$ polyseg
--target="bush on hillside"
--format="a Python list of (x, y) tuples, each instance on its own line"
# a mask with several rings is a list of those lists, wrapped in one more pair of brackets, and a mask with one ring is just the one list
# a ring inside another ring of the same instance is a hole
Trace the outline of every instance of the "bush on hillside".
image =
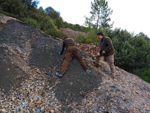
[(37, 28), (40, 29), (40, 26), (37, 22), (37, 21), (31, 18), (24, 18), (23, 21), (31, 25), (32, 25)]
[(150, 83), (150, 54), (148, 55), (147, 56), (147, 60), (149, 64), (148, 63), (148, 68), (143, 71), (140, 76), (141, 78)]
[(54, 37), (60, 37), (61, 32), (55, 29), (51, 29), (50, 31), (50, 35)]
[[(140, 76), (142, 79), (150, 83), (150, 69), (146, 69)], [(150, 68), (150, 67), (149, 66), (149, 68)]]
[(97, 32), (94, 30), (90, 30), (89, 32), (88, 30), (88, 35), (87, 39), (91, 39), (93, 41), (90, 43), (98, 42), (99, 41), (97, 37)]
[(79, 43), (85, 43), (86, 38), (82, 35), (80, 34), (76, 37), (75, 42), (77, 43), (81, 42)]
[(63, 39), (66, 35), (68, 38), (68, 35), (62, 32), (61, 31), (59, 38)]
[(89, 43), (88, 44), (93, 42), (92, 39), (86, 39), (85, 43)]
[(2, 11), (1, 5), (0, 7), (0, 11)]
[[(45, 33), (49, 35), (54, 34), (57, 34), (52, 32), (56, 32), (57, 30), (57, 29), (53, 21), (50, 17), (46, 16), (48, 17), (44, 17), (46, 18), (44, 19), (39, 22), (40, 28), (41, 30), (45, 32)], [(52, 35), (52, 36), (53, 36), (54, 35)], [(55, 35), (55, 36), (56, 36), (57, 35)]]
[(148, 57), (146, 57), (149, 62), (150, 62), (150, 54), (148, 55), (146, 56)]

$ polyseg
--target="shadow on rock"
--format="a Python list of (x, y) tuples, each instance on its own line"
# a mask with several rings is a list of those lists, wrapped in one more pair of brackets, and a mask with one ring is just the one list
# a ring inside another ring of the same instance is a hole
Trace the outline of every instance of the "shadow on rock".
[[(22, 80), (23, 80), (27, 78), (29, 77), (20, 69), (20, 68), (15, 65), (11, 63), (11, 61), (10, 57), (11, 57), (14, 55), (12, 54), (12, 56), (9, 55), (9, 53), (11, 53), (8, 49), (9, 48), (1, 47), (0, 48), (0, 55), (1, 53), (0, 60), (0, 89), (3, 89), (5, 93), (9, 93), (7, 92), (15, 87), (19, 87)], [(18, 75), (22, 75), (20, 76), (18, 78)]]
[(55, 89), (56, 98), (62, 103), (65, 104), (70, 104), (72, 102), (80, 102), (81, 99), (86, 98), (86, 94), (92, 91), (99, 86), (102, 80), (101, 79), (101, 75), (97, 75), (92, 72), (88, 74), (84, 71), (77, 60), (73, 61), (75, 62), (70, 62), (67, 70), (63, 77), (61, 78), (60, 79), (61, 82), (57, 86)]

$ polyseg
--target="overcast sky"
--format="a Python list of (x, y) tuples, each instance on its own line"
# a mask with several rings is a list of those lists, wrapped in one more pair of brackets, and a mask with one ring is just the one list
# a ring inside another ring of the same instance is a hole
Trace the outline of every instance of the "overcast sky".
[[(140, 32), (142, 32), (149, 37), (150, 37), (150, 0), (107, 0), (108, 2), (108, 6), (113, 10), (113, 14), (109, 17), (112, 19), (110, 20), (114, 22), (113, 29), (118, 28), (120, 28), (124, 30), (126, 29), (128, 32), (132, 33), (137, 34)], [(39, 6), (42, 6), (43, 8), (44, 9), (49, 6), (54, 7), (52, 8), (59, 12), (60, 12), (61, 16), (63, 19), (65, 21), (69, 23), (75, 24), (84, 25), (85, 20), (84, 16), (90, 17), (91, 5), (91, 1), (94, 1), (92, 0), (39, 0), (40, 2)]]

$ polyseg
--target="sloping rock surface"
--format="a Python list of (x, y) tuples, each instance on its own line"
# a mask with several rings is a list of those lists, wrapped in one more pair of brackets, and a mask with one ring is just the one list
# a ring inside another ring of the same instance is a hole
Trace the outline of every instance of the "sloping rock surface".
[(100, 62), (101, 66), (97, 68), (92, 66), (92, 61), (93, 50), (91, 54), (86, 54), (89, 52), (80, 50), (82, 54), (85, 61), (92, 72), (87, 74), (79, 64), (77, 60), (70, 61), (69, 65), (65, 74), (62, 78), (58, 78), (55, 74), (59, 69), (63, 61), (64, 55), (60, 56), (57, 52), (61, 50), (62, 40), (55, 38), (51, 38), (39, 30), (31, 26), (16, 19), (0, 14), (0, 81), (0, 112), (36, 112), (40, 113), (44, 112), (49, 113), (49, 112), (54, 113), (85, 113), (89, 112), (94, 113), (103, 113), (107, 112), (118, 113), (133, 112), (140, 113), (150, 113), (150, 84), (144, 81), (137, 76), (127, 72), (123, 70), (116, 66), (116, 75), (114, 80), (109, 79), (110, 70), (108, 64), (103, 61)]
[(80, 34), (84, 36), (85, 37), (89, 36), (88, 35), (87, 33), (80, 31), (75, 31), (69, 28), (60, 28), (60, 31), (68, 35), (68, 37), (74, 38), (78, 38), (76, 37)]

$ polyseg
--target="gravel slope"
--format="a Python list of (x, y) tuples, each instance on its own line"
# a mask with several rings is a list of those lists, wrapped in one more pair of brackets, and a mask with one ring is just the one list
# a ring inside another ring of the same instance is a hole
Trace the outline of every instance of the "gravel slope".
[(85, 113), (89, 112), (94, 113), (107, 113), (105, 112), (120, 113), (130, 112), (133, 113), (150, 113), (150, 84), (144, 81), (135, 75), (134, 75), (123, 70), (116, 66), (116, 75), (114, 80), (108, 78), (110, 71), (108, 64), (105, 62), (100, 62), (101, 66), (97, 68), (92, 66), (92, 56), (89, 55), (81, 50), (79, 51), (83, 54), (84, 59), (92, 72), (89, 74), (85, 73), (85, 72), (76, 59), (72, 62), (70, 61), (68, 68), (63, 78), (58, 78), (55, 74), (59, 69), (63, 61), (64, 55), (60, 56), (57, 52), (61, 50), (62, 40), (55, 38), (51, 38), (39, 30), (27, 24), (6, 16), (0, 14), (0, 26), (0, 30), (1, 28), (0, 35), (0, 86), (0, 112), (18, 112), (16, 113), (24, 112), (43, 113), (41, 112), (50, 113)]

